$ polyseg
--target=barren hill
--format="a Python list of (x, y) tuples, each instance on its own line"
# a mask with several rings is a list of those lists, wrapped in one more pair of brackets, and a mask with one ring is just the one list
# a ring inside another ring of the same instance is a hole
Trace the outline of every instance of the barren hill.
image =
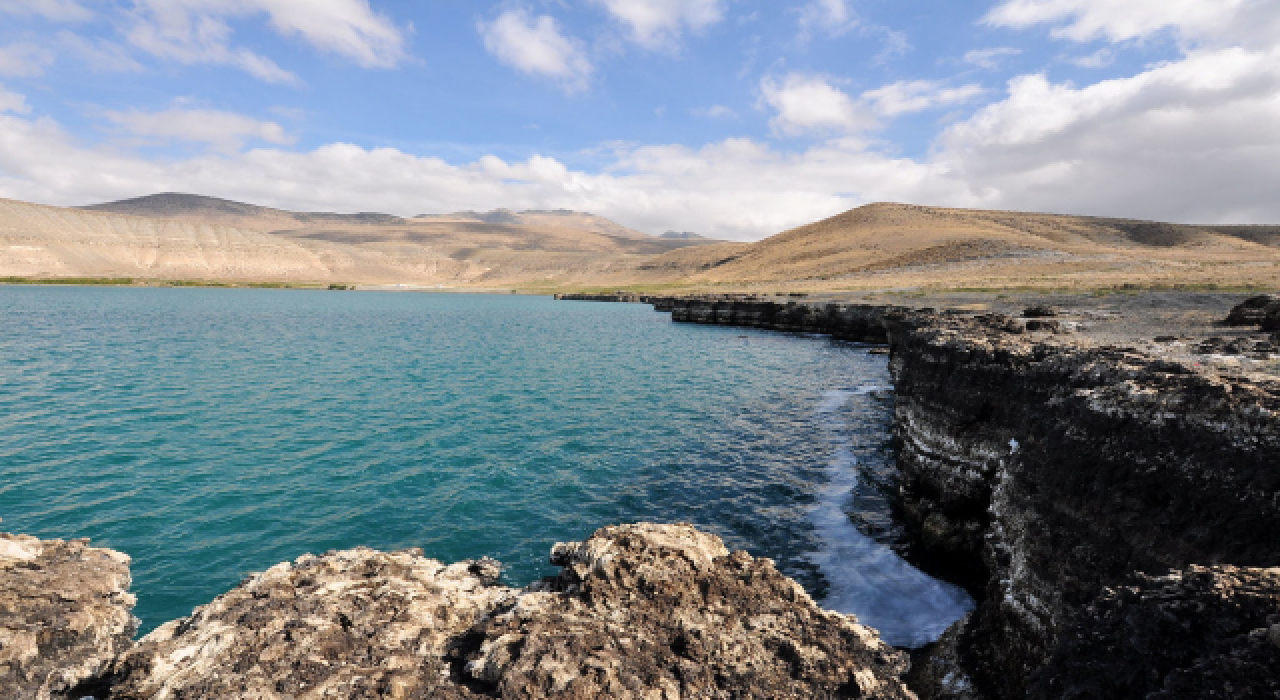
[(687, 235), (653, 237), (592, 214), (563, 210), (467, 212), (405, 219), (384, 214), (297, 213), (214, 198), (169, 193), (71, 210), (0, 199), (0, 276), (45, 277), (113, 276), (158, 279), (362, 283), (550, 289), (651, 286), (699, 289), (829, 290), (939, 287), (1086, 286), (1121, 284), (1253, 284), (1280, 288), (1280, 226), (1202, 226), (1047, 214), (950, 209), (886, 203), (869, 205), (753, 243), (726, 243)]
[(915, 286), (937, 284), (1034, 284), (1055, 280), (1064, 283), (1125, 280), (1155, 282), (1276, 282), (1280, 251), (1280, 226), (1202, 226), (1048, 214), (952, 209), (877, 202), (821, 221), (784, 232), (744, 248), (710, 246), (667, 254), (648, 264), (659, 267), (670, 261), (685, 267), (696, 264), (700, 269), (689, 277), (691, 283), (806, 282), (817, 288), (837, 286)]

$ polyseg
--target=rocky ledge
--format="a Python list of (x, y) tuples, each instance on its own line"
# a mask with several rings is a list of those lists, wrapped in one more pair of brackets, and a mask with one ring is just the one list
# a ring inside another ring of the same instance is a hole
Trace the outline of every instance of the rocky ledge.
[[(487, 559), (445, 566), (415, 550), (387, 553), (360, 549), (303, 557), (256, 575), (186, 618), (165, 624), (123, 652), (80, 693), (115, 699), (266, 698), (913, 698), (900, 681), (908, 660), (853, 617), (820, 609), (796, 583), (780, 574), (770, 560), (727, 551), (720, 539), (685, 525), (638, 525), (602, 528), (584, 542), (555, 545), (551, 562), (562, 567), (560, 575), (519, 590), (499, 584), (500, 564)], [(52, 668), (60, 658), (50, 654), (45, 663)]]
[(82, 696), (80, 686), (102, 674), (119, 654), (131, 645), (136, 622), (131, 613), (135, 599), (128, 591), (130, 583), (129, 557), (114, 551), (87, 547), (86, 541), (42, 541), (31, 537), (0, 534), (0, 698), (31, 700)]
[[(762, 300), (670, 299), (654, 305), (681, 321), (824, 333), (855, 340), (888, 343), (896, 392), (895, 429), (900, 447), (897, 509), (914, 541), (912, 560), (932, 573), (969, 587), (980, 600), (978, 609), (917, 658), (910, 685), (924, 698), (1275, 698), (1274, 669), (1280, 668), (1277, 621), (1280, 587), (1274, 566), (1280, 565), (1280, 379), (1246, 369), (1274, 358), (1274, 344), (1253, 338), (1183, 343), (1159, 338), (1146, 350), (1099, 343), (1057, 309), (1028, 308), (1020, 317), (865, 305), (782, 303)], [(1236, 308), (1224, 325), (1264, 325), (1277, 313), (1276, 299), (1260, 296)], [(1223, 367), (1224, 354), (1241, 353), (1241, 362)]]
[[(1066, 342), (1052, 335), (1013, 331), (1004, 317), (942, 318), (927, 314), (903, 314), (890, 319), (891, 367), (897, 388), (896, 429), (900, 442), (900, 508), (925, 557), (981, 590), (983, 602), (957, 636), (960, 656), (976, 687), (996, 698), (1077, 697), (1064, 692), (1040, 695), (1028, 684), (1048, 663), (1071, 664), (1054, 655), (1068, 632), (1102, 622), (1089, 610), (1138, 575), (1157, 576), (1194, 566), (1271, 567), (1280, 561), (1280, 381), (1257, 376), (1225, 375), (1129, 349)], [(1195, 604), (1186, 589), (1171, 589), (1188, 610), (1200, 610), (1195, 625), (1266, 628), (1266, 615), (1255, 610), (1256, 619), (1224, 621), (1215, 607)], [(1153, 674), (1136, 644), (1117, 646), (1111, 662)], [(1264, 576), (1258, 582), (1273, 602), (1280, 601), (1280, 585)], [(1088, 697), (1146, 697), (1141, 694), (1099, 692)], [(1266, 650), (1280, 668), (1280, 648)], [(1204, 697), (1196, 694), (1158, 695), (1150, 697)]]

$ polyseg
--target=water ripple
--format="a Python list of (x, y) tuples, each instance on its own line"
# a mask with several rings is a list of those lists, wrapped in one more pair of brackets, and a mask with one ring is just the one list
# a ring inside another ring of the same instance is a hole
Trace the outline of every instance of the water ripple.
[(898, 643), (916, 643), (940, 629), (964, 602), (883, 553), (898, 534), (873, 486), (891, 467), (888, 408), (875, 392), (832, 393), (887, 384), (885, 362), (858, 347), (819, 338), (681, 325), (643, 306), (556, 302), (520, 297), (252, 291), (1, 287), (0, 292), (0, 511), (5, 529), (50, 537), (88, 537), (131, 554), (140, 616), (148, 627), (184, 615), (255, 571), (309, 552), (363, 545), (387, 549), (416, 546), (445, 561), (490, 555), (507, 563), (506, 579), (519, 585), (551, 572), (545, 557), (554, 541), (581, 538), (603, 524), (640, 520), (693, 522), (724, 537), (730, 546), (770, 557), (828, 605), (855, 611)]

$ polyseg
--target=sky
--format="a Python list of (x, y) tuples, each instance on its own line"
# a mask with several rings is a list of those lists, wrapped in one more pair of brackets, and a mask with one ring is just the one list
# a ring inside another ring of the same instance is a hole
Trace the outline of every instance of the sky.
[(0, 0), (0, 197), (60, 205), (80, 205), (168, 191), (191, 192), (295, 210), (390, 213), (405, 216), (466, 210), (566, 208), (596, 213), (649, 233), (688, 231), (725, 239), (754, 240), (875, 201), (1214, 223), (1280, 223), (1280, 0)]

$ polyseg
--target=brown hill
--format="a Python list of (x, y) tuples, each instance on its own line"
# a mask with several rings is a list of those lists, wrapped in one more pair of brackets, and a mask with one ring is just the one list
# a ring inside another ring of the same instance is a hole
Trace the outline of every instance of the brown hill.
[(822, 291), (924, 287), (1093, 286), (1126, 283), (1171, 284), (1253, 284), (1280, 288), (1280, 226), (1202, 226), (1047, 214), (950, 209), (886, 203), (869, 205), (753, 243), (726, 243), (694, 237), (652, 237), (591, 214), (561, 210), (469, 212), (406, 219), (382, 214), (298, 213), (195, 195), (162, 194), (74, 210), (0, 200), (0, 276), (119, 276), (164, 279), (364, 283), (545, 289), (658, 286), (694, 290), (762, 289)]
[(660, 269), (669, 262), (685, 268), (697, 267), (687, 281), (696, 284), (718, 284), (802, 282), (817, 288), (903, 286), (989, 283), (993, 285), (1102, 282), (1134, 277), (1133, 281), (1208, 282), (1276, 281), (1280, 250), (1280, 226), (1201, 226), (1048, 214), (952, 209), (885, 203), (876, 203), (782, 233), (738, 250), (714, 246), (667, 254), (647, 264)]

